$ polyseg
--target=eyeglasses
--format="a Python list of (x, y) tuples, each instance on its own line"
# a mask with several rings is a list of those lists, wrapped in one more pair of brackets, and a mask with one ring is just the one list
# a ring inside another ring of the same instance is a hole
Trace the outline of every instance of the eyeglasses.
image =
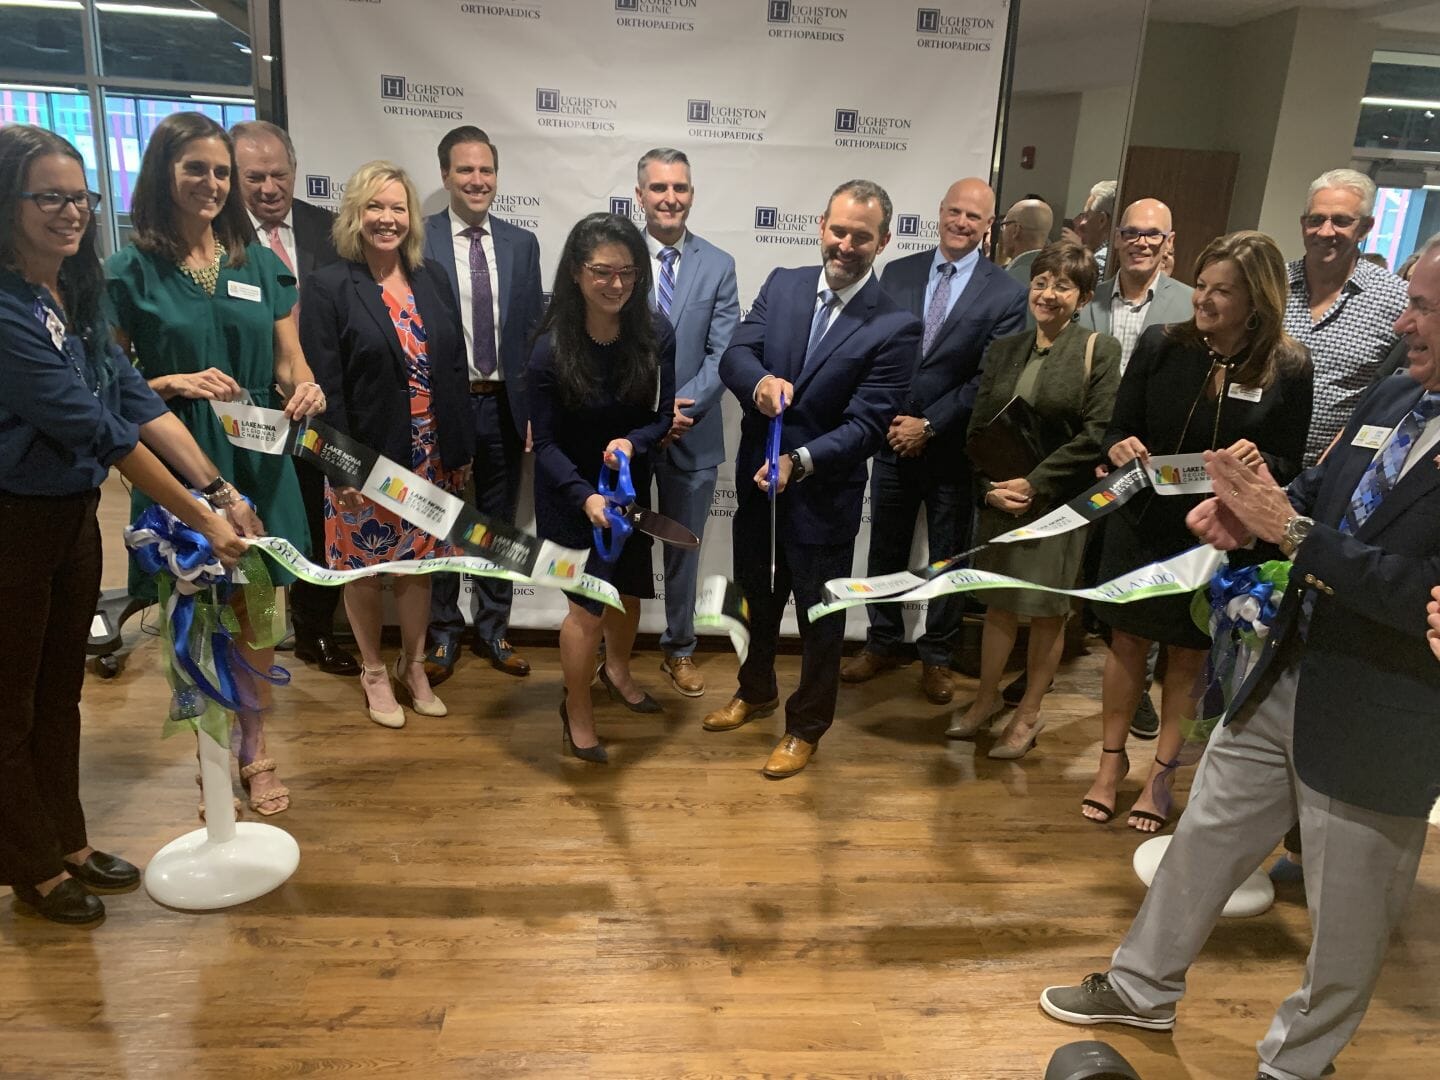
[(92, 190), (75, 193), (66, 193), (54, 191), (44, 192), (20, 192), (18, 197), (32, 201), (43, 213), (51, 215), (58, 214), (67, 204), (73, 204), (81, 214), (91, 214), (98, 208), (102, 199), (101, 194)]
[(1045, 276), (1038, 276), (1030, 280), (1029, 288), (1031, 293), (1041, 294), (1047, 291), (1052, 291), (1058, 294), (1064, 294), (1072, 292), (1078, 292), (1078, 287), (1067, 280), (1055, 280)]
[(637, 278), (639, 271), (637, 266), (615, 267), (604, 264), (583, 264), (597, 284), (607, 284), (618, 278), (622, 284), (632, 284)]
[(1306, 229), (1317, 230), (1323, 227), (1328, 221), (1335, 229), (1340, 230), (1348, 229), (1357, 223), (1360, 219), (1350, 215), (1338, 214), (1326, 215), (1317, 213), (1302, 215), (1301, 220), (1302, 224)]
[(1118, 229), (1118, 234), (1122, 241), (1129, 243), (1134, 243), (1142, 241), (1146, 243), (1162, 242), (1171, 236), (1172, 232), (1156, 229), (1139, 229), (1131, 227)]
[(1020, 223), (1016, 220), (1008, 220), (1002, 220), (1001, 225), (1001, 229), (1008, 227), (1019, 227)]

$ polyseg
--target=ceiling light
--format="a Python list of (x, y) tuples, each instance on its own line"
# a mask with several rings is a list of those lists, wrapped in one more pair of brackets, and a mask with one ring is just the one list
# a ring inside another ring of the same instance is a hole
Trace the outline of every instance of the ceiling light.
[(0, 83), (0, 91), (55, 93), (64, 93), (77, 94), (82, 92), (79, 88), (67, 86), (61, 86), (20, 84)]
[(254, 98), (211, 95), (190, 94), (192, 100), (210, 103), (232, 104), (254, 106)]
[(213, 12), (194, 8), (177, 8), (143, 4), (128, 4), (109, 2), (97, 2), (95, 6), (97, 10), (109, 13), (211, 20), (216, 20), (220, 17)]
[(55, 10), (83, 10), (83, 4), (78, 0), (0, 0), (0, 6), (7, 7), (20, 7)]
[(1396, 108), (1423, 109), (1435, 109), (1440, 108), (1440, 101), (1403, 98), (1379, 97), (1366, 96), (1361, 99), (1362, 105), (1381, 106)]

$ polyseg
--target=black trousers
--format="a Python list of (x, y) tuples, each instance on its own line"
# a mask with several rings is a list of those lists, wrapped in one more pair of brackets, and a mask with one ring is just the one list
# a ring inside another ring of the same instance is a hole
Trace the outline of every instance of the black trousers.
[(33, 885), (61, 874), (62, 856), (87, 846), (86, 824), (79, 796), (80, 697), (84, 678), (86, 644), (99, 593), (101, 573), (101, 541), (96, 515), (99, 492), (56, 498), (0, 496), (0, 660), (0, 884)]
[(791, 594), (794, 598), (802, 643), (802, 665), (799, 685), (786, 702), (786, 731), (810, 742), (818, 742), (834, 720), (845, 626), (844, 614), (835, 614), (811, 624), (805, 610), (821, 600), (823, 583), (833, 578), (851, 576), (855, 541), (825, 545), (800, 543), (789, 536), (783, 512), (779, 519), (774, 593), (769, 584), (770, 521), (768, 500), (757, 491), (754, 495), (742, 493), (733, 523), (734, 578), (749, 602), (751, 640), (746, 662), (740, 667), (738, 697), (749, 703), (763, 703), (779, 696), (774, 666), (781, 620)]
[[(296, 637), (302, 641), (333, 633), (336, 609), (342, 592), (341, 588), (316, 585), (297, 579), (289, 588), (291, 615)], [(294, 465), (310, 535), (309, 559), (322, 566), (327, 566), (324, 523), (325, 494), (323, 473), (308, 462), (296, 460)]]

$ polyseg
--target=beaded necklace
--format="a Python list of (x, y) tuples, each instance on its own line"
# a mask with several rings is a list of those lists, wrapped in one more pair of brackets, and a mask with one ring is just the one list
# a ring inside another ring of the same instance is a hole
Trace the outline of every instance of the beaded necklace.
[(189, 266), (183, 259), (176, 263), (181, 271), (209, 295), (213, 296), (218, 284), (221, 262), (226, 250), (221, 242), (216, 238), (211, 262), (206, 266), (197, 269)]

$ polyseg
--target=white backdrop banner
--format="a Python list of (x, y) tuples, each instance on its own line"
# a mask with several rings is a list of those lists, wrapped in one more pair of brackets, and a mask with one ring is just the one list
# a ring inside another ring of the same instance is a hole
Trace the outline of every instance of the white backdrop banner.
[[(435, 146), (448, 130), (463, 123), (483, 127), (500, 151), (496, 215), (538, 234), (546, 290), (569, 227), (586, 214), (604, 208), (644, 223), (634, 197), (636, 160), (652, 146), (673, 146), (689, 155), (696, 196), (689, 227), (736, 258), (743, 315), (771, 268), (818, 262), (818, 217), (835, 185), (857, 176), (881, 183), (894, 201), (893, 239), (880, 261), (935, 246), (939, 198), (955, 178), (989, 173), (1010, 0), (941, 0), (926, 8), (880, 0), (832, 4), (760, 0), (285, 0), (281, 7), (287, 120), (299, 155), (299, 195), (322, 206), (337, 206), (347, 177), (365, 161), (385, 157), (407, 168), (421, 190), (427, 214), (445, 206)], [(733, 466), (723, 464), (702, 549), (701, 574), (733, 574), (729, 520), (736, 504)], [(554, 628), (565, 613), (563, 597), (517, 587), (512, 625)], [(645, 604), (640, 629), (656, 633), (665, 627), (660, 599)], [(869, 520), (868, 500), (856, 549), (855, 574), (866, 573)], [(738, 433), (738, 405), (726, 397), (727, 449), (733, 454)], [(528, 464), (519, 524), (533, 530)], [(850, 612), (846, 635), (863, 636), (865, 615)], [(664, 587), (657, 542), (655, 560), (657, 595)], [(921, 528), (912, 565), (926, 552)], [(793, 605), (785, 629), (794, 633)]]

